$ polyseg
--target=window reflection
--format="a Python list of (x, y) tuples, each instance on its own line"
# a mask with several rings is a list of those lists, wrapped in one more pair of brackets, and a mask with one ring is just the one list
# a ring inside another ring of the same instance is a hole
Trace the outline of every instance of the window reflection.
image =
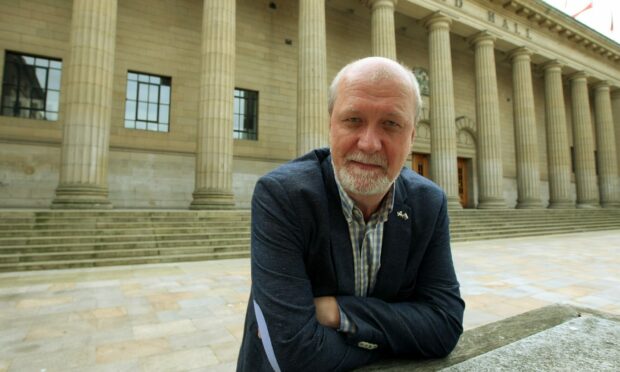
[(28, 55), (6, 51), (2, 92), (2, 115), (45, 120), (58, 120), (58, 114), (60, 103), (60, 88), (62, 61), (44, 57)]
[(125, 111), (125, 128), (163, 132), (169, 132), (169, 125), (170, 89), (171, 78), (167, 77), (157, 76), (136, 72), (128, 72), (127, 77), (127, 85)]

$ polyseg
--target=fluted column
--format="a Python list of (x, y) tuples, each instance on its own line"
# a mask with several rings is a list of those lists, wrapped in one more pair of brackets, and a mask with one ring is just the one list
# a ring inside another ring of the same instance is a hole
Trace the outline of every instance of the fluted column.
[(510, 56), (513, 66), (513, 104), (517, 170), (517, 183), (518, 193), (517, 208), (538, 208), (542, 207), (540, 191), (539, 161), (534, 102), (531, 69), (531, 52), (525, 48), (519, 48), (511, 52)]
[(449, 208), (461, 208), (458, 192), (456, 135), (454, 112), (453, 76), (452, 71), (450, 38), (449, 34), (451, 19), (444, 15), (437, 13), (426, 20), (425, 24), (429, 33), (429, 73), (430, 87), (431, 153), (431, 177), (446, 192)]
[(201, 68), (197, 131), (197, 144), (195, 182), (195, 189), (190, 209), (211, 209), (230, 208), (235, 204), (232, 191), (233, 129), (233, 110), (235, 67), (235, 1), (223, 0), (203, 0)]
[(301, 155), (315, 148), (327, 146), (328, 117), (327, 100), (326, 36), (325, 11), (325, 5), (323, 0), (299, 0), (299, 32), (298, 65), (298, 87), (297, 154)]
[(599, 206), (599, 198), (595, 166), (593, 133), (591, 121), (591, 117), (588, 94), (587, 77), (584, 72), (578, 72), (571, 76), (572, 111), (573, 123), (574, 156), (575, 164), (575, 174), (577, 193), (577, 208), (593, 208)]
[(116, 26), (117, 0), (92, 1), (88, 0), (73, 0), (70, 40), (70, 52), (67, 67), (65, 103), (65, 115), (61, 156), (60, 179), (51, 208), (112, 208), (111, 204), (108, 200), (107, 174), (113, 83)]
[(475, 51), (476, 101), (476, 113), (478, 125), (478, 163), (479, 199), (478, 208), (483, 209), (505, 208), (506, 204), (503, 195), (503, 174), (501, 152), (501, 143), (499, 107), (494, 47), (495, 38), (487, 32), (481, 32), (471, 40)]
[(595, 114), (597, 142), (597, 151), (599, 170), (599, 184), (601, 207), (620, 207), (620, 191), (618, 188), (618, 169), (614, 127), (612, 113), (610, 94), (610, 87), (608, 82), (603, 81), (595, 86)]
[(371, 7), (371, 24), (372, 52), (374, 56), (380, 56), (396, 60), (396, 47), (395, 34), (394, 9), (398, 0), (366, 0), (367, 5)]
[(571, 174), (570, 151), (566, 126), (566, 120), (563, 87), (562, 82), (562, 65), (555, 61), (550, 61), (543, 66), (545, 78), (545, 111), (547, 142), (547, 152), (548, 172), (550, 195), (549, 208), (574, 208), (574, 203), (571, 198)]
[[(615, 132), (616, 145), (616, 149), (620, 149), (620, 89), (617, 88), (611, 92), (612, 114), (614, 124)], [(620, 155), (618, 155), (618, 173), (620, 176)], [(618, 181), (620, 185), (620, 178)]]

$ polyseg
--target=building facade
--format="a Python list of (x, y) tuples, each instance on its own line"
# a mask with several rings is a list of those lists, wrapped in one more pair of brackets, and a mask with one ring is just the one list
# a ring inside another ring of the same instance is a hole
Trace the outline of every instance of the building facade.
[(310, 149), (328, 144), (327, 86), (331, 78), (346, 63), (372, 54), (392, 58), (412, 67), (421, 84), (424, 103), (423, 113), (407, 165), (438, 183), (447, 192), (450, 208), (591, 208), (620, 206), (618, 147), (620, 143), (620, 46), (540, 1), (516, 0), (109, 0), (38, 0), (14, 2), (1, 0), (0, 5), (0, 70), (3, 74), (0, 126), (0, 208), (248, 208), (255, 182), (262, 174)]

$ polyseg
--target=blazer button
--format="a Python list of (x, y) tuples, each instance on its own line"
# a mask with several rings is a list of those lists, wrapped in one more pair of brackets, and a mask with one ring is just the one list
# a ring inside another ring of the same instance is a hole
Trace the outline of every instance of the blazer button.
[(363, 348), (368, 350), (372, 350), (377, 348), (378, 346), (377, 344), (363, 341), (360, 341), (357, 345), (358, 347)]

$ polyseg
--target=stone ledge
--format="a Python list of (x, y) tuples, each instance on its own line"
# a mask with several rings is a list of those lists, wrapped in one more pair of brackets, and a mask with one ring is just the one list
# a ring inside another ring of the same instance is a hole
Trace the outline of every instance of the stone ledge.
[(599, 311), (565, 305), (551, 305), (466, 331), (462, 335), (454, 351), (447, 357), (442, 359), (424, 360), (391, 359), (382, 361), (359, 369), (359, 371), (434, 371), (449, 367), (515, 342), (540, 332), (547, 330), (571, 320), (584, 316), (594, 316), (604, 319), (620, 322), (620, 315), (607, 314)]

